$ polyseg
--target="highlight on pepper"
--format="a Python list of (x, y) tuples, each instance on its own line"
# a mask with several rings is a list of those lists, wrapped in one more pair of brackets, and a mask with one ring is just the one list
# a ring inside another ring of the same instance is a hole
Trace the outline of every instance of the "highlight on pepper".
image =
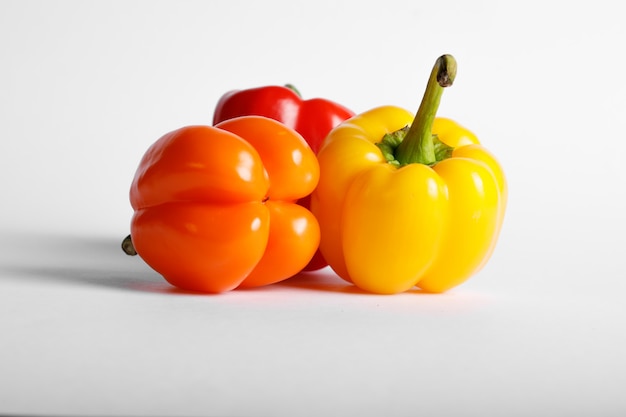
[(311, 209), (318, 220), (321, 230), (320, 251), (331, 267), (341, 278), (368, 292), (387, 294), (403, 292), (416, 287), (428, 292), (444, 292), (466, 281), (486, 264), (495, 247), (505, 214), (508, 190), (504, 172), (496, 159), (479, 141), (473, 133), (450, 119), (435, 117), (443, 91), (453, 84), (457, 69), (456, 60), (450, 55), (443, 55), (437, 59), (430, 75), (422, 101), (416, 115), (396, 106), (382, 106), (352, 117), (333, 129), (326, 138), (317, 156), (320, 167), (320, 180), (311, 197)]
[(319, 178), (319, 166), (315, 155), (299, 133), (279, 122), (263, 116), (242, 116), (223, 121), (214, 126), (187, 126), (164, 135), (147, 150), (138, 167), (130, 188), (130, 199), (134, 212), (131, 222), (131, 233), (122, 243), (123, 250), (131, 255), (135, 252), (150, 266), (174, 286), (186, 290), (210, 293), (219, 293), (237, 288), (261, 286), (281, 281), (298, 273), (311, 259), (318, 248), (320, 234), (318, 222), (311, 212), (295, 202), (313, 192)]

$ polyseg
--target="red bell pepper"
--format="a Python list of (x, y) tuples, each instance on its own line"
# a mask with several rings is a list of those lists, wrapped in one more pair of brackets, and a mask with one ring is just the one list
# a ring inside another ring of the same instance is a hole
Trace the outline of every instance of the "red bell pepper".
[(295, 130), (303, 136), (313, 151), (317, 154), (320, 145), (332, 128), (355, 114), (352, 111), (339, 104), (326, 99), (318, 98), (303, 100), (295, 88), (288, 86), (268, 86), (242, 90), (234, 90), (226, 93), (219, 100), (214, 113), (213, 125), (225, 120), (240, 116), (255, 115), (268, 117), (278, 121)]
[[(354, 116), (354, 112), (341, 105), (326, 99), (318, 98), (303, 100), (297, 90), (292, 86), (287, 86), (271, 86), (261, 87), (244, 90), (235, 90), (225, 93), (218, 102), (214, 113), (213, 120), (214, 125), (231, 118), (250, 115), (264, 116), (280, 122), (301, 134), (316, 155), (322, 143), (330, 131), (336, 126), (350, 117)], [(317, 270), (329, 265), (318, 250), (309, 263), (303, 270), (308, 271)], [(297, 203), (308, 209), (310, 205), (310, 197), (305, 197)]]

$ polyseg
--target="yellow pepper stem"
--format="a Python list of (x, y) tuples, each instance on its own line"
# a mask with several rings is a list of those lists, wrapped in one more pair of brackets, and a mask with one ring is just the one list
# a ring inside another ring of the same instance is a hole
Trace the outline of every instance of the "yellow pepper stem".
[(416, 163), (431, 165), (437, 162), (432, 132), (432, 127), (444, 88), (452, 85), (456, 75), (457, 67), (456, 60), (450, 55), (443, 55), (437, 59), (431, 72), (421, 104), (415, 117), (406, 135), (395, 151), (395, 158), (400, 165)]

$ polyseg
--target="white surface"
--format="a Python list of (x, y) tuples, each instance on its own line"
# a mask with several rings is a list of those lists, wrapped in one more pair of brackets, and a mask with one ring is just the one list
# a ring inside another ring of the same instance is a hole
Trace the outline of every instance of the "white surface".
[[(623, 164), (626, 87), (622, 79), (624, 26), (616, 2), (524, 2), (517, 6), (495, 1), (432, 3), (410, 1), (360, 2), (39, 2), (7, 1), (0, 2), (0, 245), (0, 414), (210, 416), (427, 415), (432, 416), (623, 415), (626, 411), (625, 313), (626, 227), (624, 220), (626, 175)], [(383, 103), (416, 109), (434, 58), (451, 52), (460, 64), (456, 84), (444, 93), (440, 113), (471, 127), (504, 164), (510, 184), (510, 204), (500, 243), (488, 267), (468, 282), (445, 295), (408, 294), (381, 296), (359, 294), (328, 271), (294, 279), (272, 287), (211, 296), (187, 294), (175, 291), (138, 259), (124, 256), (118, 248), (132, 215), (127, 196), (134, 169), (146, 148), (162, 134), (187, 124), (209, 123), (216, 100), (227, 90), (291, 82), (307, 97), (329, 97), (359, 112)]]

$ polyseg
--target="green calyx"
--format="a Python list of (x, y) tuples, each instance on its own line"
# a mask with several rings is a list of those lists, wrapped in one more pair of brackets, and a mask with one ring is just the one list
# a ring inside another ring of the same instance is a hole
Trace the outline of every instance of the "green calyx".
[(411, 125), (392, 133), (385, 135), (377, 145), (389, 163), (400, 166), (415, 163), (419, 163), (431, 166), (444, 159), (449, 157), (453, 149), (439, 140), (432, 132), (432, 127), (444, 88), (452, 85), (456, 76), (457, 65), (455, 59), (450, 55), (443, 55), (437, 59), (431, 72), (423, 98), (417, 113)]
[[(405, 127), (397, 131), (387, 134), (385, 134), (382, 140), (375, 145), (378, 146), (388, 163), (397, 166), (406, 165), (400, 163), (396, 158), (396, 153), (397, 149), (404, 140), (406, 135), (409, 130), (409, 126), (405, 126)], [(454, 148), (447, 145), (438, 139), (437, 135), (432, 135), (431, 140), (433, 145), (434, 161), (426, 164), (431, 166), (447, 158), (451, 157)]]

